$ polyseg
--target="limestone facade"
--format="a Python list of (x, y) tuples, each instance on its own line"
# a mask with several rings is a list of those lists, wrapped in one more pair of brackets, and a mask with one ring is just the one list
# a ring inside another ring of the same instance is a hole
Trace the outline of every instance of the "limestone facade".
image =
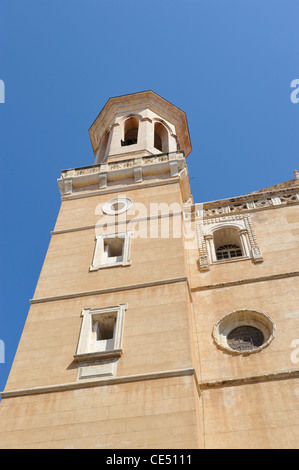
[(287, 182), (240, 197), (203, 203), (194, 203), (190, 188), (186, 159), (191, 147), (185, 113), (152, 92), (142, 92), (109, 100), (89, 130), (96, 160), (94, 165), (62, 171), (58, 183), (61, 196), (61, 206), (24, 329), (0, 406), (0, 448), (101, 448), (106, 449), (297, 448), (299, 444), (298, 407), (299, 373), (299, 345), (298, 312), (299, 185), (298, 172)]

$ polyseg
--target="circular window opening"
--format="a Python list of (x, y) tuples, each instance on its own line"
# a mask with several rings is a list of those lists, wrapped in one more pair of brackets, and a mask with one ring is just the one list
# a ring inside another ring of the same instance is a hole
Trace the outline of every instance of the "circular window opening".
[(118, 212), (126, 208), (126, 206), (125, 202), (121, 201), (122, 202), (116, 202), (111, 205), (111, 209), (115, 212)]
[(249, 351), (257, 348), (261, 346), (264, 342), (264, 336), (262, 332), (258, 328), (246, 325), (235, 328), (228, 334), (227, 339), (228, 346), (233, 349), (237, 351)]
[(131, 207), (132, 203), (131, 199), (125, 198), (116, 198), (104, 204), (103, 209), (102, 207), (103, 212), (109, 215), (113, 215), (120, 214), (125, 212)]
[(215, 325), (213, 331), (213, 337), (215, 342), (221, 349), (238, 354), (250, 353), (257, 352), (269, 345), (275, 335), (276, 329), (275, 324), (271, 318), (264, 313), (255, 310), (243, 309), (235, 311), (223, 316)]

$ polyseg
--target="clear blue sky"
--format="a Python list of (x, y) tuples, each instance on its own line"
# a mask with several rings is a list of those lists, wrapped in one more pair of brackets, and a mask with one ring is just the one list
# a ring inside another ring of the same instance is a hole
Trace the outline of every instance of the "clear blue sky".
[(151, 89), (186, 112), (191, 136), (192, 152), (188, 159), (194, 201), (199, 202), (240, 195), (290, 179), (295, 169), (299, 170), (298, 130), (299, 105), (290, 101), (290, 82), (299, 77), (299, 4), (296, 0), (31, 0), (0, 0), (0, 77), (5, 83), (5, 103), (0, 105), (1, 211), (1, 253), (0, 338), (5, 344), (5, 364), (0, 363), (0, 390), (4, 389), (28, 311), (60, 205), (60, 195), (56, 183), (62, 169), (94, 164), (88, 129), (109, 97)]

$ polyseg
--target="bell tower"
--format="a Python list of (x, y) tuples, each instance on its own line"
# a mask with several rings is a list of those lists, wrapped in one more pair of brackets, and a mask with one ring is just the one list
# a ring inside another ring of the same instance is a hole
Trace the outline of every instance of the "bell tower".
[(109, 99), (105, 106), (90, 128), (89, 132), (95, 157), (95, 164), (126, 159), (135, 155), (144, 156), (155, 155), (159, 153), (171, 153), (180, 150), (184, 150), (186, 156), (190, 153), (191, 149), (185, 113), (151, 91), (138, 93)]
[(197, 381), (195, 377), (190, 296), (182, 226), (183, 204), (192, 200), (186, 163), (191, 146), (185, 113), (152, 91), (146, 91), (109, 99), (89, 130), (95, 160), (93, 165), (63, 170), (58, 181), (61, 198), (61, 206), (15, 359), (5, 390), (0, 412), (5, 410), (5, 420), (0, 420), (1, 445), (8, 447), (78, 448), (176, 448), (201, 446), (200, 426), (196, 418), (198, 403)]
[(299, 178), (296, 170), (293, 179), (240, 196), (194, 204), (191, 194), (186, 159), (191, 149), (185, 113), (150, 90), (109, 99), (89, 130), (94, 156), (93, 165), (62, 170), (58, 182), (61, 205), (12, 368), (0, 403), (0, 448), (42, 448), (131, 449), (159, 449), (165, 458), (167, 449), (183, 449), (216, 448), (298, 448), (298, 292)]

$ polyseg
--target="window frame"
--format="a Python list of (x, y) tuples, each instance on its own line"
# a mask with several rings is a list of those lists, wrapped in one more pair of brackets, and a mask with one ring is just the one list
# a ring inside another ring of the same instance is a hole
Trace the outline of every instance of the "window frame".
[[(88, 363), (89, 366), (91, 361), (97, 361), (101, 359), (107, 360), (107, 358), (114, 359), (120, 357), (122, 353), (123, 330), (124, 326), (124, 316), (128, 306), (127, 302), (118, 304), (118, 305), (106, 308), (93, 308), (83, 309), (81, 313), (82, 320), (78, 343), (76, 352), (73, 357), (77, 363)], [(113, 335), (113, 348), (110, 349), (100, 350), (95, 343), (99, 342), (95, 337), (93, 326), (93, 323), (99, 321), (99, 317), (104, 316), (110, 314), (115, 314), (115, 323)]]
[[(127, 231), (125, 232), (118, 232), (110, 234), (102, 234), (96, 235), (95, 240), (96, 241), (95, 246), (92, 264), (90, 267), (90, 271), (96, 271), (103, 268), (107, 268), (121, 266), (127, 266), (131, 265), (130, 257), (130, 242), (133, 231)], [(105, 240), (111, 238), (124, 238), (122, 254), (122, 259), (114, 262), (104, 262), (108, 259), (105, 255)]]
[[(218, 264), (230, 262), (234, 262), (243, 260), (250, 259), (249, 241), (248, 234), (247, 230), (239, 225), (228, 223), (225, 224), (217, 225), (212, 229), (210, 234), (208, 234), (204, 237), (208, 245), (208, 249), (209, 257), (210, 264)], [(217, 259), (217, 249), (215, 243), (214, 234), (220, 231), (224, 229), (229, 229), (234, 230), (238, 233), (239, 239), (239, 248), (243, 254), (241, 256), (226, 258), (228, 259)]]
[[(154, 122), (153, 136), (154, 140), (153, 145), (154, 148), (162, 153), (169, 153), (169, 131), (163, 122), (162, 122), (158, 120)], [(158, 137), (160, 141), (160, 145), (158, 146), (157, 147), (156, 136)]]
[[(129, 210), (133, 203), (131, 199), (124, 197), (117, 197), (105, 203), (102, 208), (103, 213), (104, 213), (108, 215), (118, 215), (123, 213)], [(123, 204), (123, 207), (120, 209), (114, 209), (114, 207), (112, 207), (116, 204)]]
[[(197, 222), (197, 238), (199, 253), (198, 267), (201, 272), (209, 271), (211, 266), (226, 263), (241, 262), (239, 261), (251, 260), (255, 264), (263, 262), (263, 256), (258, 244), (253, 228), (250, 215), (245, 214), (243, 215), (223, 217), (204, 220)], [(237, 231), (240, 239), (240, 248), (242, 252), (242, 256), (219, 260), (217, 259), (216, 248), (214, 241), (214, 234), (222, 229), (233, 229)]]

